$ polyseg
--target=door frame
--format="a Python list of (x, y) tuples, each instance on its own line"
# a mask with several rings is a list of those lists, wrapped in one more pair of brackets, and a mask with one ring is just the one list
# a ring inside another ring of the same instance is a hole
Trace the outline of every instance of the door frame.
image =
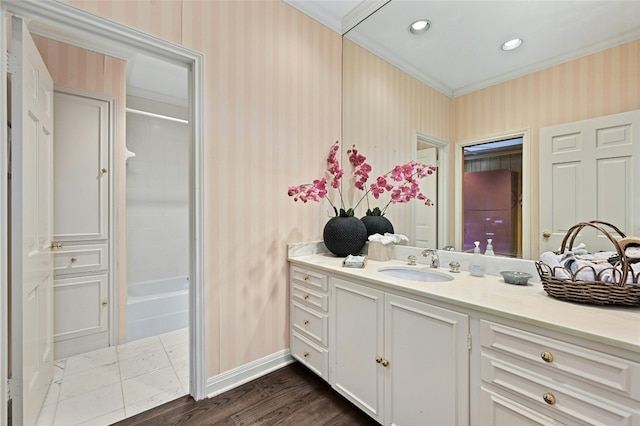
[[(190, 198), (190, 250), (192, 254), (190, 261), (190, 313), (189, 326), (190, 394), (197, 400), (205, 398), (206, 373), (205, 366), (205, 346), (204, 238), (204, 165), (203, 161), (204, 141), (203, 97), (204, 59), (202, 54), (143, 32), (75, 8), (67, 4), (51, 1), (2, 0), (0, 4), (0, 33), (5, 35), (7, 27), (5, 18), (9, 12), (22, 16), (29, 25), (30, 31), (35, 34), (125, 60), (135, 52), (141, 52), (188, 67), (189, 73), (191, 152)], [(0, 368), (0, 418), (8, 419), (7, 402), (9, 398), (8, 373), (9, 334), (7, 320), (10, 307), (5, 297), (0, 297), (0, 354), (2, 361)], [(6, 296), (8, 289), (8, 265), (9, 253), (6, 238), (0, 241), (0, 292)], [(0, 134), (0, 147), (8, 146), (8, 130), (6, 126), (8, 115), (7, 99), (2, 99), (0, 106), (0, 120), (3, 124)], [(0, 234), (8, 235), (8, 200), (3, 195), (0, 199)], [(0, 149), (0, 186), (7, 189), (8, 159), (6, 149)], [(8, 66), (7, 55), (0, 55), (0, 93), (7, 93), (7, 74)], [(7, 52), (8, 46), (6, 37), (2, 37), (2, 49)], [(118, 148), (114, 147), (117, 156)]]
[[(449, 184), (450, 180), (449, 166), (450, 162), (450, 143), (418, 131), (416, 133), (414, 153), (416, 159), (419, 143), (426, 143), (436, 148), (437, 152), (438, 181), (437, 184), (437, 201), (436, 203), (438, 227), (437, 231), (438, 247), (433, 248), (443, 248), (449, 244), (450, 215), (446, 213), (449, 210), (450, 198)], [(415, 240), (415, 230), (416, 226), (415, 209), (412, 212), (412, 230)]]
[(458, 142), (455, 145), (454, 161), (455, 175), (454, 190), (455, 246), (462, 250), (463, 246), (463, 205), (462, 201), (463, 195), (464, 161), (462, 151), (464, 147), (519, 137), (523, 137), (522, 153), (522, 259), (531, 259), (531, 154), (530, 129), (524, 129), (516, 131), (473, 140)]

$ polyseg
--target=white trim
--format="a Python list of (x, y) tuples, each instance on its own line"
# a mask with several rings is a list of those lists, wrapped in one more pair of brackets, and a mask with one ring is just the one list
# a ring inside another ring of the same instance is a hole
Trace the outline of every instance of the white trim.
[(281, 368), (294, 362), (295, 360), (291, 355), (289, 349), (285, 349), (231, 370), (228, 371), (207, 380), (207, 389), (206, 393), (208, 398), (218, 395)]
[[(8, 173), (9, 169), (7, 148), (8, 144), (8, 112), (6, 107), (7, 103), (7, 85), (8, 55), (3, 52), (8, 52), (9, 42), (6, 36), (6, 15), (3, 9), (0, 18), (1, 49), (0, 62), (0, 92), (6, 97), (2, 101), (3, 106), (0, 110), (0, 193), (3, 193), (0, 197), (0, 235), (8, 236), (8, 202), (6, 194), (8, 194)], [(8, 332), (8, 268), (8, 239), (4, 236), (0, 241), (0, 424), (4, 424), (8, 418), (7, 402), (9, 398), (8, 379), (8, 355), (9, 351)]]
[(341, 24), (342, 34), (346, 34), (364, 20), (381, 8), (391, 0), (369, 0), (367, 1), (362, 1), (355, 7), (345, 15), (342, 18)]
[(462, 216), (463, 157), (462, 152), (463, 147), (501, 140), (520, 137), (523, 137), (522, 157), (522, 258), (527, 260), (531, 258), (531, 173), (530, 167), (531, 157), (530, 129), (525, 129), (508, 133), (467, 141), (457, 142), (455, 145), (455, 163), (454, 202), (455, 232), (454, 239), (456, 248), (462, 250), (463, 245), (462, 236), (463, 231)]
[[(141, 51), (170, 62), (186, 65), (190, 74), (189, 91), (192, 99), (190, 117), (193, 146), (190, 203), (191, 258), (190, 325), (190, 393), (197, 400), (205, 397), (206, 372), (205, 368), (206, 350), (205, 340), (204, 241), (204, 175), (203, 158), (204, 146), (203, 87), (204, 59), (202, 54), (179, 45), (171, 43), (140, 31), (88, 13), (64, 3), (50, 0), (2, 0), (1, 7), (3, 22), (0, 26), (4, 35), (6, 11), (10, 11), (28, 19), (32, 33), (126, 60), (135, 51)], [(2, 302), (0, 316), (2, 339), (2, 365), (6, 367), (8, 334), (4, 320), (7, 316), (8, 308), (4, 302), (5, 298), (0, 296)], [(0, 156), (0, 182), (5, 183), (8, 167), (4, 151)], [(0, 201), (1, 207), (2, 229), (6, 231), (7, 219), (6, 214), (8, 205), (4, 197)], [(2, 54), (1, 86), (5, 89), (1, 92), (6, 94), (6, 55)], [(6, 242), (0, 244), (2, 249), (0, 271), (6, 271), (7, 262)], [(7, 116), (6, 98), (0, 107), (0, 117), (5, 124)], [(1, 275), (3, 294), (6, 294), (7, 283), (6, 272)], [(6, 418), (6, 404), (2, 403), (2, 423)], [(8, 138), (4, 125), (1, 135), (4, 143)], [(7, 371), (3, 367), (1, 380), (6, 383)], [(4, 399), (6, 395), (5, 386), (0, 386)], [(2, 45), (6, 52), (6, 40)]]
[[(437, 232), (438, 244), (438, 248), (442, 248), (450, 244), (449, 241), (450, 217), (448, 213), (450, 200), (450, 173), (449, 169), (450, 159), (450, 143), (446, 141), (433, 137), (417, 131), (416, 134), (414, 155), (417, 155), (418, 143), (421, 142), (427, 143), (436, 147), (438, 151), (438, 190), (436, 207), (438, 212), (438, 228)], [(415, 230), (415, 218), (412, 212), (412, 229)]]
[(330, 13), (327, 8), (321, 6), (319, 7), (317, 2), (302, 0), (282, 0), (287, 4), (291, 6), (334, 31), (342, 35), (345, 34), (365, 19), (391, 0), (363, 0), (342, 17)]

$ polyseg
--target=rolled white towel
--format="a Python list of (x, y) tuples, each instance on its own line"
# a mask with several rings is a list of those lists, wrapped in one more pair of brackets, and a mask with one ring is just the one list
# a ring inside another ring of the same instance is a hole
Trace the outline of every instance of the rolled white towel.
[(570, 278), (570, 274), (563, 266), (560, 262), (559, 256), (552, 252), (548, 251), (541, 254), (540, 259), (548, 268), (548, 271), (544, 271), (550, 273), (554, 276), (560, 278)]

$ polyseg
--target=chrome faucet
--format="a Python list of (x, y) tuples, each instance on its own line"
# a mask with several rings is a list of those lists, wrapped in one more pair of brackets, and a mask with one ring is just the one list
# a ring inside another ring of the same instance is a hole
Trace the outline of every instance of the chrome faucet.
[(440, 266), (439, 263), (439, 258), (437, 253), (437, 249), (426, 249), (422, 251), (422, 256), (427, 257), (431, 256), (431, 260), (430, 267), (433, 268), (437, 268)]

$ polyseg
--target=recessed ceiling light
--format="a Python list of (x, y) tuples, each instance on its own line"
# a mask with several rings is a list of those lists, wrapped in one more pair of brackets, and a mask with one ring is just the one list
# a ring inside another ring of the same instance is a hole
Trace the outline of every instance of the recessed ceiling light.
[(410, 25), (409, 29), (412, 34), (421, 34), (429, 30), (431, 23), (429, 20), (425, 19), (421, 19), (414, 22)]
[(503, 43), (501, 47), (503, 51), (508, 51), (513, 50), (519, 47), (523, 42), (523, 40), (519, 38), (516, 38)]

